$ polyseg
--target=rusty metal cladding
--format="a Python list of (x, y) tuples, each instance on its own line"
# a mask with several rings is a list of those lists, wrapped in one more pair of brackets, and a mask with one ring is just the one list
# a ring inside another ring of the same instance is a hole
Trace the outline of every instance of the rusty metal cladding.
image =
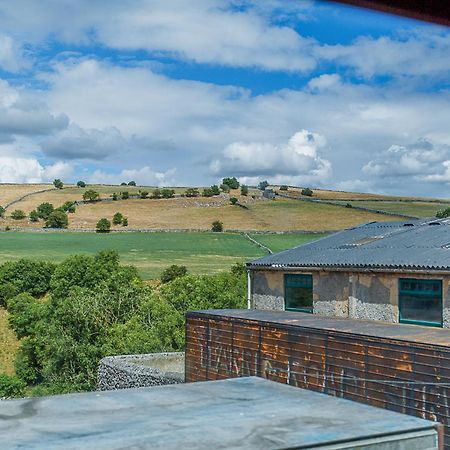
[(419, 417), (444, 423), (445, 449), (450, 450), (450, 330), (355, 320), (322, 317), (304, 313), (249, 310), (210, 310), (188, 312), (186, 326), (186, 381), (190, 382), (256, 375), (275, 381), (328, 394)]

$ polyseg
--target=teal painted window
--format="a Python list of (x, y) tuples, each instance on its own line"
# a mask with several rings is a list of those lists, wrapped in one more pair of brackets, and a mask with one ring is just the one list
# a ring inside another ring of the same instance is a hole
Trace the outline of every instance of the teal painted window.
[(285, 310), (306, 312), (313, 313), (313, 284), (312, 275), (300, 274), (285, 274), (284, 278), (285, 290)]
[(414, 324), (442, 327), (442, 280), (418, 279), (404, 279), (399, 279), (399, 308), (400, 322)]

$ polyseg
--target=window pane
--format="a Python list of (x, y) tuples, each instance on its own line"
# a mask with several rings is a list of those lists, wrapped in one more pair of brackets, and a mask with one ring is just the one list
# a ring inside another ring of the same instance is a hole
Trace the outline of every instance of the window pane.
[(286, 308), (304, 309), (308, 309), (312, 310), (313, 302), (312, 288), (300, 288), (286, 287)]

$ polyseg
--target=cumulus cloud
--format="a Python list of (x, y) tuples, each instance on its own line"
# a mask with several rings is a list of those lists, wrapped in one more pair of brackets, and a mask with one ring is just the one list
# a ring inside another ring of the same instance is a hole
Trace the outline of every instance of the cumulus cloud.
[(249, 143), (237, 142), (231, 144), (225, 148), (221, 157), (211, 162), (210, 169), (213, 174), (220, 175), (231, 175), (239, 176), (243, 182), (253, 182), (258, 179), (270, 177), (273, 182), (283, 182), (292, 184), (293, 180), (300, 184), (311, 183), (317, 185), (322, 184), (328, 180), (332, 173), (331, 163), (319, 155), (319, 150), (326, 146), (326, 140), (322, 135), (310, 132), (306, 130), (301, 130), (293, 135), (286, 144), (278, 145), (254, 142)]
[(17, 72), (23, 69), (30, 67), (30, 62), (24, 57), (23, 52), (19, 43), (14, 41), (12, 37), (4, 34), (0, 34), (0, 67), (7, 71), (12, 72)]
[(177, 185), (177, 181), (175, 177), (176, 173), (176, 169), (170, 169), (164, 172), (155, 171), (147, 165), (138, 169), (127, 169), (123, 170), (119, 173), (108, 173), (97, 169), (88, 179), (88, 182), (93, 183), (118, 184), (125, 181), (126, 182), (133, 180), (139, 185), (156, 186), (173, 186)]
[(68, 176), (72, 173), (72, 168), (67, 164), (62, 162), (58, 162), (52, 165), (43, 166), (37, 159), (33, 158), (10, 157), (0, 156), (0, 183), (37, 183), (51, 181), (56, 178), (64, 178)]

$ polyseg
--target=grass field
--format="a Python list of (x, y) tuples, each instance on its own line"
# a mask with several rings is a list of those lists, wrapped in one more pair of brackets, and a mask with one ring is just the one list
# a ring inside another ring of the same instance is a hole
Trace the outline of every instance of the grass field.
[(19, 347), (19, 343), (15, 337), (14, 332), (9, 328), (8, 319), (8, 312), (4, 308), (0, 307), (0, 374), (5, 373), (9, 375), (14, 374), (14, 365), (15, 355)]

